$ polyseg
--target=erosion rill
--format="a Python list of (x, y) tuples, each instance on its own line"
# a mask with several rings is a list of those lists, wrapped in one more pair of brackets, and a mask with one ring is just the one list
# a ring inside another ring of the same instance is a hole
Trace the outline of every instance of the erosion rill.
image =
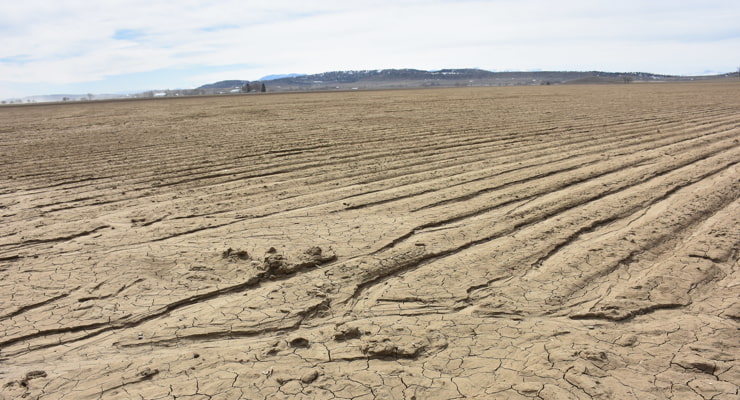
[(737, 399), (740, 380), (740, 112), (740, 82), (486, 88), (238, 96), (0, 107), (0, 216), (0, 399), (106, 399), (375, 399)]

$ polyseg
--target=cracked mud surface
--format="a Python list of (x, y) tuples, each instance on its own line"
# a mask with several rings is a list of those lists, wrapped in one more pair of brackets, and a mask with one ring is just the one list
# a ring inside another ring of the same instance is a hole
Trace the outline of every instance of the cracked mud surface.
[(0, 108), (0, 216), (0, 399), (301, 399), (737, 399), (740, 382), (740, 89), (737, 83), (426, 90), (221, 97)]

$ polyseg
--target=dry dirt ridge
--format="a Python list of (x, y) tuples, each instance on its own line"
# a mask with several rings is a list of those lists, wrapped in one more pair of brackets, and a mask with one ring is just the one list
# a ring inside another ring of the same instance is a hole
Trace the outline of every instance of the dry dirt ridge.
[(250, 96), (12, 107), (0, 108), (0, 398), (7, 399), (544, 399), (738, 399), (740, 340), (740, 83), (723, 83), (463, 89)]

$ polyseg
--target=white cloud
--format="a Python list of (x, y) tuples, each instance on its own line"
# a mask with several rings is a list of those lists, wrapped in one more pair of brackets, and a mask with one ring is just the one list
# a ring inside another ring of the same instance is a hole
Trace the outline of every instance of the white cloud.
[[(541, 0), (383, 0), (335, 1), (228, 0), (220, 1), (186, 0), (175, 2), (156, 0), (121, 0), (81, 1), (27, 0), (0, 3), (0, 81), (17, 85), (38, 83), (63, 84), (101, 80), (120, 75), (164, 69), (202, 67), (204, 76), (252, 79), (271, 73), (297, 72), (308, 73), (344, 69), (477, 67), (491, 69), (594, 69), (686, 74), (707, 70), (734, 70), (740, 48), (740, 5), (735, 1), (651, 1), (625, 0), (618, 2), (574, 0), (557, 2)], [(215, 73), (210, 68), (231, 65), (245, 66)], [(174, 88), (183, 81), (162, 84)]]

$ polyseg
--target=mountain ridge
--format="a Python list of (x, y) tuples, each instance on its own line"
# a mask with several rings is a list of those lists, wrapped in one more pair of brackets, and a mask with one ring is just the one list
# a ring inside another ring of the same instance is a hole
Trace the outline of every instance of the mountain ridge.
[(249, 83), (252, 91), (259, 92), (263, 83), (267, 92), (392, 89), (434, 87), (489, 86), (555, 85), (560, 84), (607, 84), (641, 82), (673, 82), (718, 79), (738, 76), (736, 72), (708, 75), (681, 76), (639, 72), (567, 71), (491, 71), (473, 68), (426, 70), (414, 69), (386, 69), (331, 71), (314, 74), (271, 74), (254, 81), (244, 80), (226, 80), (205, 84), (193, 89), (153, 89), (139, 93), (113, 94), (60, 94), (32, 96), (2, 100), (2, 104), (9, 104), (131, 98), (213, 95), (243, 93), (245, 85)]
[[(681, 76), (639, 72), (568, 71), (490, 71), (472, 68), (446, 69), (430, 71), (414, 69), (387, 69), (332, 71), (305, 75), (297, 74), (268, 80), (263, 78), (257, 81), (237, 80), (227, 80), (202, 85), (196, 89), (232, 89), (246, 84), (268, 82), (272, 91), (348, 89), (362, 89), (406, 87), (449, 86), (496, 86), (583, 83), (616, 83), (701, 80), (725, 77), (732, 73), (701, 76)], [(270, 75), (267, 77), (275, 77), (280, 75)]]

